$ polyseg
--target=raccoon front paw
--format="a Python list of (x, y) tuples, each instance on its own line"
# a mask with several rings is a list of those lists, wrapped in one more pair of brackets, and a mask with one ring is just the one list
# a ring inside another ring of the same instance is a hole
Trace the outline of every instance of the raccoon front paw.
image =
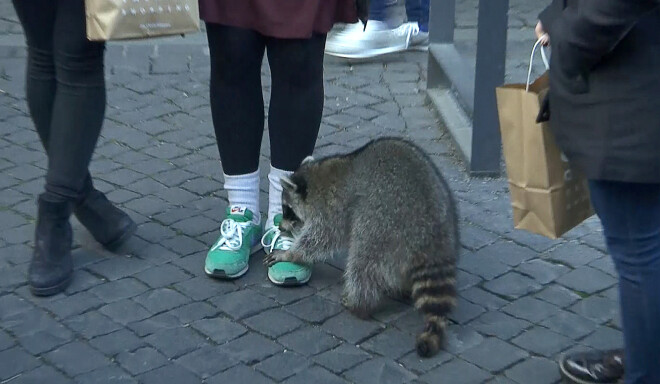
[(367, 320), (370, 316), (368, 311), (363, 308), (357, 306), (350, 301), (346, 295), (343, 295), (340, 302), (342, 306), (346, 309), (353, 315), (363, 320)]
[(279, 262), (299, 262), (300, 258), (295, 254), (289, 251), (276, 251), (266, 255), (264, 259), (264, 263), (268, 268)]

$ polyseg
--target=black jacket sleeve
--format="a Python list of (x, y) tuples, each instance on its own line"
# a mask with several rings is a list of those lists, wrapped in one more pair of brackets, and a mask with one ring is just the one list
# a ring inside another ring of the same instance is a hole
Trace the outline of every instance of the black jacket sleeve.
[(552, 3), (539, 14), (539, 20), (541, 21), (544, 31), (550, 35), (552, 35), (553, 27), (554, 22), (560, 17), (565, 6), (565, 0), (553, 0)]
[(580, 0), (577, 8), (568, 8), (563, 11), (561, 16), (552, 24), (551, 45), (558, 55), (560, 70), (568, 77), (578, 76), (587, 74), (606, 55), (611, 52), (643, 15), (660, 6), (660, 0)]

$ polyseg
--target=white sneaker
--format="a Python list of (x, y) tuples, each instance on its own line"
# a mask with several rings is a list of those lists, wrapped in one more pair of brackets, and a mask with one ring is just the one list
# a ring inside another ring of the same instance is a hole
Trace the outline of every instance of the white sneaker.
[(344, 29), (328, 36), (325, 52), (329, 55), (346, 58), (370, 58), (389, 53), (399, 52), (411, 49), (428, 49), (429, 40), (427, 32), (420, 32), (417, 22), (409, 22), (393, 29), (389, 28), (386, 23), (378, 21), (369, 21), (365, 31), (361, 22), (349, 25)]

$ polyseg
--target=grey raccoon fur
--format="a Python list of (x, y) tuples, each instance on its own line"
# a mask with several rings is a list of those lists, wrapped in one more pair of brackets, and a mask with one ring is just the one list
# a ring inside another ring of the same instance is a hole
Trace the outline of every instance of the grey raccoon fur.
[(336, 250), (348, 253), (345, 275), (343, 304), (354, 314), (365, 318), (376, 309), (386, 295), (411, 297), (415, 306), (425, 316), (425, 330), (417, 337), (416, 348), (419, 355), (425, 357), (434, 355), (442, 346), (448, 313), (456, 306), (456, 264), (459, 247), (458, 214), (452, 193), (438, 170), (420, 148), (405, 140), (397, 138), (383, 138), (372, 141), (354, 152), (318, 160), (306, 159), (298, 170), (288, 178), (283, 178), (283, 220), (280, 228), (293, 233), (294, 243), (288, 251), (271, 253), (264, 261), (269, 266), (280, 260), (310, 264), (328, 259)]

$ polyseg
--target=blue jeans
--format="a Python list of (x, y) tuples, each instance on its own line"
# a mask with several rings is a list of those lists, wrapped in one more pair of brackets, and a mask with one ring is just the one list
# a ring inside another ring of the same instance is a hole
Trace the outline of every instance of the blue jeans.
[(608, 249), (615, 263), (619, 278), (620, 307), (623, 321), (625, 348), (625, 384), (651, 384), (660, 383), (660, 184), (639, 184), (603, 181), (589, 181), (593, 206), (602, 222)]
[[(418, 22), (421, 31), (428, 32), (429, 13), (430, 5), (430, 0), (406, 0), (405, 3), (408, 21), (413, 22)], [(371, 0), (369, 18), (372, 20), (382, 21), (387, 22), (391, 17), (391, 8), (397, 4), (397, 0)]]

